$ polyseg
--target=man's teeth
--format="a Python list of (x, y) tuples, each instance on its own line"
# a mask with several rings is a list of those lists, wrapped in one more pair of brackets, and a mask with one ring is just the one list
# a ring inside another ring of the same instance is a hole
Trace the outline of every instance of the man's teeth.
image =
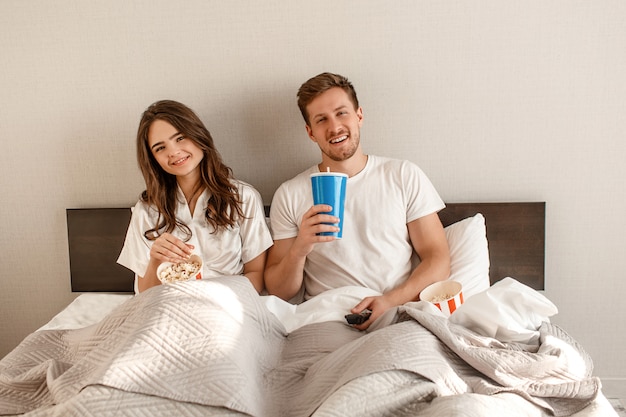
[(334, 144), (339, 143), (347, 139), (347, 136), (341, 136), (341, 137), (331, 140), (331, 142), (329, 143)]

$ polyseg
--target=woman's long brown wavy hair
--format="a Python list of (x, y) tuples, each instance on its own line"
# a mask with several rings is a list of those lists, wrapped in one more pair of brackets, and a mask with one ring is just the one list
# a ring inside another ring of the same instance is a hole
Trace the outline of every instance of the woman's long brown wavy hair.
[(178, 187), (176, 177), (164, 171), (153, 156), (148, 143), (148, 134), (151, 124), (156, 120), (166, 121), (176, 128), (186, 139), (191, 140), (202, 149), (204, 156), (199, 166), (201, 174), (201, 186), (209, 191), (210, 196), (205, 211), (206, 220), (216, 231), (221, 228), (233, 227), (239, 217), (243, 217), (240, 198), (237, 187), (233, 182), (232, 169), (224, 164), (220, 155), (215, 147), (212, 136), (199, 118), (190, 108), (178, 102), (170, 100), (163, 100), (150, 105), (142, 115), (137, 134), (137, 153), (138, 163), (146, 183), (146, 189), (141, 196), (142, 201), (158, 210), (157, 224), (151, 229), (144, 232), (144, 236), (150, 240), (154, 240), (164, 232), (170, 233), (177, 227), (182, 230), (188, 240), (192, 234), (190, 228), (176, 218), (177, 194)]

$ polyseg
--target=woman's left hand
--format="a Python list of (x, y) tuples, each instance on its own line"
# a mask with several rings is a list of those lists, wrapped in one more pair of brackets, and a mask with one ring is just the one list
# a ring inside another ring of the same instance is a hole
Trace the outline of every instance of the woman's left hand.
[(187, 260), (192, 253), (195, 246), (186, 243), (170, 233), (163, 233), (160, 237), (155, 240), (150, 251), (150, 257), (156, 260), (160, 263), (165, 262), (181, 262)]

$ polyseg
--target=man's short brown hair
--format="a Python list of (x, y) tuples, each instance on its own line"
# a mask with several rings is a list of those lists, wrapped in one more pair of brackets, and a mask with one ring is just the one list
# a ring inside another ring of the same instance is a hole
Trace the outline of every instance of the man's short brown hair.
[(344, 90), (348, 95), (356, 110), (359, 106), (357, 95), (355, 90), (351, 82), (346, 77), (336, 74), (325, 72), (309, 79), (299, 88), (297, 95), (298, 100), (297, 103), (306, 124), (310, 126), (309, 116), (307, 112), (306, 108), (316, 97), (332, 88), (338, 87)]

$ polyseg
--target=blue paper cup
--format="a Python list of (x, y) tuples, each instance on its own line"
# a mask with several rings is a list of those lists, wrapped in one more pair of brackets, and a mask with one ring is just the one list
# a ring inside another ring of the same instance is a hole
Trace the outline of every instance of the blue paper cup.
[(319, 235), (332, 236), (341, 239), (342, 235), (344, 220), (344, 210), (346, 191), (347, 180), (348, 176), (346, 174), (334, 172), (320, 172), (311, 174), (311, 179), (313, 199), (315, 205), (322, 204), (328, 205), (332, 207), (332, 211), (327, 213), (340, 219), (338, 226), (339, 232), (323, 232)]

